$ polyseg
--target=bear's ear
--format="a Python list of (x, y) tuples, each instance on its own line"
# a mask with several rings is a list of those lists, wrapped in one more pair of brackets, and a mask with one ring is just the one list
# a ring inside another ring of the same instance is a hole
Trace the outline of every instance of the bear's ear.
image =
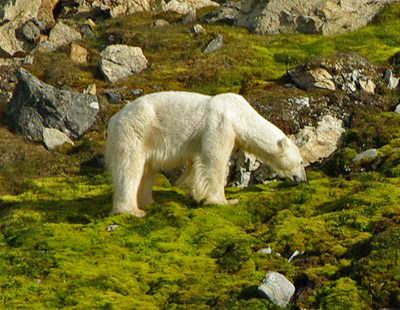
[(287, 138), (286, 139), (285, 137), (277, 141), (278, 148), (279, 146), (282, 149), (286, 149), (288, 147), (288, 143)]

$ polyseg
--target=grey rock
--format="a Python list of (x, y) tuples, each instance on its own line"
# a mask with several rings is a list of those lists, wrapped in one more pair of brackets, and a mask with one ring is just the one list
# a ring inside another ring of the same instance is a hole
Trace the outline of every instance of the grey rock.
[(189, 12), (182, 17), (181, 22), (185, 25), (189, 25), (195, 23), (197, 18), (196, 10), (190, 10)]
[(28, 21), (30, 22), (25, 23), (22, 28), (22, 32), (25, 38), (29, 43), (33, 43), (37, 41), (39, 39), (40, 35), (40, 28), (32, 21)]
[(103, 93), (105, 93), (109, 102), (109, 103), (113, 104), (117, 104), (121, 103), (121, 95), (117, 92), (119, 91), (113, 90), (107, 90)]
[(372, 161), (378, 159), (379, 157), (378, 153), (376, 149), (369, 149), (355, 156), (352, 160), (354, 162), (360, 161), (363, 160), (370, 160)]
[(72, 145), (74, 145), (73, 141), (64, 133), (57, 129), (52, 128), (48, 128), (44, 127), (43, 130), (42, 134), (43, 138), (43, 142), (45, 145), (47, 149), (51, 150), (58, 146), (60, 146), (64, 144), (65, 143), (69, 143)]
[(51, 43), (55, 48), (56, 49), (60, 47), (71, 43), (77, 41), (82, 40), (82, 36), (81, 36), (80, 32), (79, 32), (73, 28), (68, 26), (61, 22), (58, 22), (51, 30), (49, 36), (49, 43)]
[(219, 34), (219, 35), (210, 41), (203, 50), (202, 52), (205, 54), (212, 53), (217, 51), (223, 47), (223, 39), (222, 35)]
[(170, 25), (168, 21), (162, 19), (158, 19), (154, 21), (150, 24), (150, 28), (152, 28), (165, 27)]
[(107, 232), (111, 232), (118, 228), (120, 226), (118, 225), (114, 224), (112, 225), (108, 225), (106, 229)]
[(387, 69), (384, 74), (384, 79), (387, 84), (389, 89), (396, 89), (399, 84), (399, 82), (400, 78), (398, 78), (394, 77), (392, 70), (388, 69)]
[(137, 96), (139, 96), (143, 94), (143, 90), (141, 89), (135, 89), (131, 91), (131, 94)]
[(18, 82), (11, 100), (8, 105), (7, 115), (8, 125), (12, 132), (24, 135), (32, 140), (41, 141), (43, 137), (43, 132), (44, 128), (52, 128), (57, 129), (65, 134), (70, 138), (75, 140), (80, 138), (85, 132), (94, 122), (99, 109), (98, 101), (96, 96), (61, 90), (55, 88), (42, 82), (22, 68), (17, 70)]
[(296, 250), (294, 252), (288, 260), (289, 263), (291, 263), (297, 256), (302, 255), (304, 254), (304, 250), (303, 252), (298, 252), (300, 251)]
[(191, 31), (194, 33), (204, 33), (206, 32), (205, 28), (201, 25), (200, 24), (196, 24), (191, 27)]
[(276, 272), (268, 272), (263, 280), (262, 284), (257, 289), (271, 302), (281, 307), (286, 307), (286, 306), (295, 292), (295, 288), (293, 284), (287, 279), (283, 275)]
[(272, 254), (272, 250), (271, 247), (267, 247), (269, 248), (263, 248), (257, 251), (257, 253), (263, 254), (270, 255)]
[(398, 114), (400, 114), (400, 105), (399, 103), (396, 107), (394, 112)]
[(142, 51), (140, 47), (134, 47), (123, 45), (117, 45), (109, 45), (105, 50), (101, 52), (100, 57), (100, 69), (107, 81), (113, 83), (126, 78), (136, 73), (139, 73), (147, 68), (148, 62)]
[(241, 6), (241, 2), (229, 2), (219, 6), (221, 7), (217, 10), (208, 14), (204, 17), (204, 21), (208, 23), (212, 23), (221, 22), (231, 24), (233, 24), (238, 17), (240, 13)]

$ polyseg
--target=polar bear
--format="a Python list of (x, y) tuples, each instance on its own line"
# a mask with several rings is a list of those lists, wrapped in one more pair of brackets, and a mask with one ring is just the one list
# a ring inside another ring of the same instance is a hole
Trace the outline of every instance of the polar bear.
[(105, 153), (106, 165), (110, 171), (115, 190), (112, 214), (128, 213), (138, 217), (146, 216), (141, 208), (153, 202), (152, 189), (156, 173), (161, 170), (168, 170), (186, 164), (186, 168), (178, 182), (189, 187), (189, 195), (199, 202), (207, 204), (228, 204), (224, 191), (226, 168), (232, 152), (234, 148), (245, 150), (255, 155), (274, 169), (281, 176), (297, 182), (306, 181), (306, 176), (301, 155), (297, 147), (281, 130), (258, 114), (242, 96), (231, 93), (208, 96), (196, 93), (170, 91), (145, 95), (129, 103), (109, 120)]

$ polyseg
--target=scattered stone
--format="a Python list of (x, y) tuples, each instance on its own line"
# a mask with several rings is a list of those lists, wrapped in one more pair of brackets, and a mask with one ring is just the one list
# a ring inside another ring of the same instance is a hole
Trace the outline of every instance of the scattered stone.
[(360, 89), (370, 93), (374, 93), (376, 86), (374, 82), (370, 80), (359, 80), (359, 83)]
[(32, 44), (38, 41), (40, 36), (40, 30), (38, 26), (32, 21), (29, 21), (23, 25), (22, 29), (22, 33), (25, 38), (28, 42)]
[(113, 225), (108, 225), (106, 229), (107, 232), (111, 232), (118, 228), (120, 226), (115, 224)]
[(233, 24), (238, 17), (240, 13), (241, 7), (242, 5), (240, 1), (236, 2), (227, 2), (221, 5), (219, 9), (206, 15), (203, 20), (208, 23), (222, 23)]
[(18, 82), (11, 100), (8, 105), (7, 115), (8, 125), (11, 130), (16, 133), (22, 134), (33, 140), (40, 141), (43, 139), (43, 132), (44, 128), (52, 128), (57, 129), (65, 134), (72, 139), (76, 140), (80, 138), (85, 132), (94, 122), (99, 109), (98, 101), (96, 96), (56, 89), (55, 87), (42, 82), (22, 68), (17, 70)]
[(217, 7), (219, 6), (219, 4), (213, 1), (207, 0), (172, 0), (167, 3), (164, 2), (162, 5), (162, 10), (166, 12), (169, 11), (175, 12), (181, 14), (186, 14), (190, 11), (212, 6)]
[(294, 98), (294, 103), (298, 105), (303, 106), (307, 108), (311, 107), (310, 106), (310, 101), (309, 97), (297, 97), (299, 98)]
[(268, 272), (263, 280), (262, 284), (257, 289), (271, 302), (281, 307), (286, 307), (286, 306), (295, 292), (295, 288), (293, 284), (287, 279), (283, 275), (276, 272)]
[(139, 73), (147, 68), (148, 62), (142, 51), (141, 47), (133, 47), (125, 45), (109, 45), (100, 55), (100, 69), (107, 81), (113, 83), (126, 78), (136, 73)]
[(313, 87), (331, 90), (335, 90), (336, 88), (333, 79), (332, 75), (326, 70), (322, 68), (308, 69), (308, 65), (302, 65), (290, 70), (288, 70), (288, 74), (297, 85), (302, 88), (308, 89)]
[(71, 60), (77, 63), (83, 64), (87, 62), (88, 54), (89, 54), (86, 48), (83, 47), (78, 44), (74, 43), (72, 43), (71, 46), (71, 52), (70, 54)]
[(352, 160), (354, 162), (365, 160), (373, 161), (374, 160), (379, 158), (379, 157), (378, 153), (376, 149), (369, 149), (355, 156)]
[(257, 251), (257, 253), (266, 254), (266, 255), (270, 255), (272, 254), (272, 250), (271, 247), (267, 247), (269, 248), (263, 248)]
[(43, 130), (42, 134), (43, 142), (48, 150), (51, 150), (58, 146), (60, 146), (64, 144), (65, 143), (69, 143), (72, 145), (74, 145), (73, 141), (64, 133), (57, 129), (44, 127)]
[(52, 29), (50, 32), (48, 41), (53, 45), (55, 49), (57, 49), (62, 46), (67, 45), (73, 42), (77, 41), (82, 40), (82, 37), (80, 33), (71, 27), (68, 26), (61, 22), (58, 22)]
[(121, 101), (121, 95), (115, 90), (107, 90), (103, 93), (105, 93), (110, 104), (119, 104)]
[(340, 120), (330, 115), (325, 115), (318, 123), (317, 127), (306, 126), (295, 135), (290, 137), (298, 147), (303, 158), (305, 166), (307, 166), (312, 163), (319, 162), (328, 157), (336, 150), (340, 142), (341, 137), (345, 131), (342, 120)]
[(27, 55), (27, 56), (20, 58), (15, 57), (13, 58), (0, 58), (0, 67), (8, 67), (25, 65), (29, 65), (33, 64), (34, 58), (35, 57), (31, 55)]
[(189, 25), (195, 23), (197, 18), (196, 10), (191, 10), (183, 16), (181, 20), (181, 22), (185, 25)]
[(218, 34), (216, 38), (212, 39), (206, 46), (203, 50), (202, 52), (205, 54), (211, 53), (215, 52), (223, 47), (223, 39), (222, 35)]
[(136, 90), (132, 90), (131, 93), (132, 95), (139, 96), (143, 94), (143, 90), (141, 89), (134, 89)]
[(388, 88), (391, 89), (396, 89), (399, 84), (399, 82), (400, 78), (398, 78), (394, 77), (392, 70), (388, 69), (387, 69), (384, 74), (384, 79), (387, 84), (388, 82)]
[(304, 251), (300, 253), (298, 250), (295, 250), (294, 252), (288, 260), (289, 264), (290, 263), (298, 256), (304, 254)]
[(205, 28), (201, 25), (200, 24), (196, 24), (191, 27), (191, 31), (194, 33), (196, 33), (201, 34), (199, 33), (204, 33), (206, 32)]
[(398, 104), (395, 109), (394, 112), (398, 114), (400, 114), (400, 104)]
[(151, 29), (152, 28), (165, 27), (170, 25), (168, 21), (162, 19), (158, 19), (154, 21), (150, 24)]
[(230, 168), (229, 185), (234, 186), (240, 188), (244, 188), (251, 185), (251, 179), (252, 173), (260, 167), (261, 163), (255, 156), (249, 153), (243, 151), (239, 151), (231, 156), (230, 164)]
[(84, 92), (85, 94), (96, 95), (97, 93), (97, 89), (96, 84), (92, 84), (88, 86)]
[(152, 6), (152, 0), (133, 0), (115, 1), (103, 0), (93, 1), (92, 8), (98, 8), (106, 14), (113, 18), (115, 18), (124, 15), (132, 14), (138, 12), (146, 11), (150, 11)]

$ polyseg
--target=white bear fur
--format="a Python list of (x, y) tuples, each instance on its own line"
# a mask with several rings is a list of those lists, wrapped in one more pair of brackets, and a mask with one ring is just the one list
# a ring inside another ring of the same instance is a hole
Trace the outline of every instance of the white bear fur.
[(269, 165), (282, 176), (299, 182), (307, 180), (299, 150), (293, 142), (289, 140), (281, 130), (258, 114), (242, 96), (230, 93), (217, 95), (213, 97), (189, 92), (160, 92), (143, 96), (128, 104), (109, 120), (105, 153), (106, 163), (111, 173), (115, 190), (113, 208), (111, 214), (129, 213), (140, 218), (146, 214), (141, 208), (153, 202), (152, 189), (156, 173), (161, 170), (168, 170), (186, 164), (186, 168), (178, 183), (188, 187), (193, 198), (206, 204), (228, 204), (224, 191), (226, 168), (232, 152), (235, 147), (252, 153)]

